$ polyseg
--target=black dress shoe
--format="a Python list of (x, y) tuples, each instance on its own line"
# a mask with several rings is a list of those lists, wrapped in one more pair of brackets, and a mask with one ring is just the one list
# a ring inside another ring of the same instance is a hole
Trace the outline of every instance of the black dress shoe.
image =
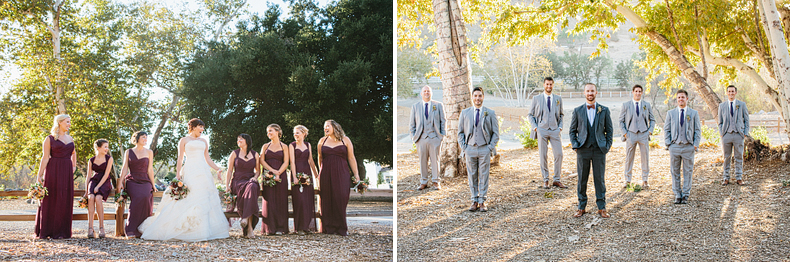
[(684, 196), (681, 200), (681, 204), (687, 204), (688, 198), (688, 196)]
[(676, 204), (681, 204), (682, 202), (682, 198), (676, 198), (675, 202), (673, 203)]

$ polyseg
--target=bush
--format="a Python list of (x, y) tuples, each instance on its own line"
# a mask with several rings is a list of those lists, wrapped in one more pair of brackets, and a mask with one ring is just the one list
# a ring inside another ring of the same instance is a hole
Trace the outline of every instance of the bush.
[(652, 148), (660, 148), (660, 141), (661, 136), (662, 128), (658, 126), (655, 126), (654, 129), (653, 133), (651, 134), (651, 138), (649, 142), (649, 147)]
[(707, 147), (710, 148), (715, 148), (719, 146), (720, 144), (720, 135), (717, 129), (716, 128), (712, 128), (705, 125), (704, 124), (701, 128), (701, 129), (702, 136), (705, 140), (706, 141), (699, 146), (703, 148)]
[(764, 127), (760, 126), (756, 126), (751, 128), (750, 133), (749, 135), (754, 139), (764, 143), (769, 144), (771, 143), (770, 140), (767, 135), (767, 131)]
[(537, 139), (530, 139), (530, 136), (533, 129), (531, 126), (530, 122), (528, 121), (526, 117), (522, 116), (521, 119), (520, 123), (520, 127), (521, 133), (516, 134), (516, 136), (520, 141), (523, 147), (526, 148), (534, 148), (538, 146)]

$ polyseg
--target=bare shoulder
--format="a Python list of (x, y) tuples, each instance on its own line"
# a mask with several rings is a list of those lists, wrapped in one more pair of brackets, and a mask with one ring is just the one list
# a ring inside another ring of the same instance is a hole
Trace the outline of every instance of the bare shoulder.
[(352, 143), (349, 137), (348, 136), (344, 136), (343, 139), (344, 142), (350, 144)]

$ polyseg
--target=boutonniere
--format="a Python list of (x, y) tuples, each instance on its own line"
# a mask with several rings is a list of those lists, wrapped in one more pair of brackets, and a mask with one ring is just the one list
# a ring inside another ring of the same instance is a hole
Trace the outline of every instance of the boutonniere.
[(646, 110), (646, 107), (643, 103), (643, 110)]
[(597, 112), (600, 113), (602, 109), (600, 105), (599, 107), (598, 105)]
[(484, 116), (488, 116), (488, 112), (486, 112), (488, 111), (484, 112)]
[(736, 105), (736, 110), (739, 109), (739, 105)]
[(560, 104), (560, 100), (556, 100), (556, 104), (559, 105)]
[(686, 121), (690, 121), (690, 119), (691, 121), (690, 116), (686, 115)]
[(436, 109), (436, 107), (434, 104), (432, 108), (433, 108), (433, 111), (437, 110)]

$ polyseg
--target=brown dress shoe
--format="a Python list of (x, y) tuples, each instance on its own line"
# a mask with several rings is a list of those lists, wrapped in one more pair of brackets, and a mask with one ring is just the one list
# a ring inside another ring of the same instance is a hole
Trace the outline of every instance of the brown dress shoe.
[(648, 182), (647, 181), (643, 181), (642, 185), (642, 189), (645, 190), (649, 188)]
[(549, 189), (550, 187), (550, 185), (548, 181), (546, 181), (542, 187), (544, 189)]
[(736, 184), (740, 185), (744, 185), (745, 183), (741, 180), (736, 180)]
[(572, 216), (575, 217), (577, 218), (582, 216), (587, 212), (583, 209), (579, 209), (581, 210), (577, 210), (577, 212)]
[(560, 188), (568, 188), (568, 187), (564, 185), (560, 182), (558, 181), (556, 181), (551, 184), (554, 186), (556, 186)]
[(468, 211), (473, 212), (477, 211), (479, 207), (477, 203), (475, 202), (473, 202), (473, 203), (469, 209), (468, 210)]
[(484, 203), (480, 203), (479, 206), (479, 211), (482, 212), (487, 212), (488, 210)]
[(628, 188), (630, 184), (630, 182), (626, 182), (623, 187), (624, 188)]
[(605, 209), (601, 209), (600, 211), (599, 209), (597, 213), (603, 218), (609, 218), (610, 216)]
[(441, 187), (439, 182), (433, 182), (432, 187), (433, 185), (433, 188), (437, 190), (441, 190)]
[(421, 184), (419, 188), (417, 189), (419, 190), (423, 190), (427, 188), (428, 188), (427, 184)]
[(725, 179), (721, 184), (723, 186), (725, 186), (729, 184), (729, 181)]

